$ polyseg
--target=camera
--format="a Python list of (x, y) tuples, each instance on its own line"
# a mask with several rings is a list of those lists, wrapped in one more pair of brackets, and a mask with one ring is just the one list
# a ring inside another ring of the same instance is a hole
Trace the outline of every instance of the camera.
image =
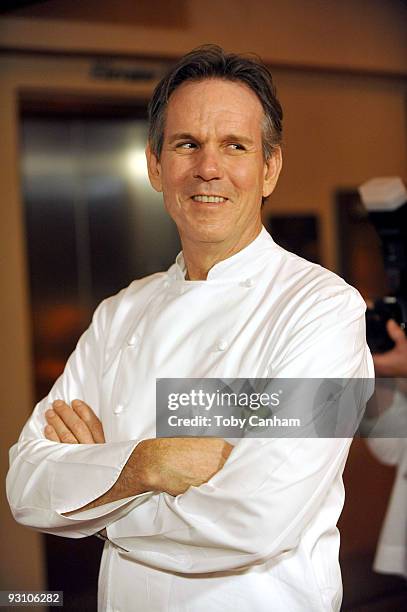
[(366, 315), (366, 331), (368, 344), (372, 352), (377, 353), (388, 351), (394, 347), (394, 343), (386, 332), (386, 322), (390, 319), (394, 319), (406, 332), (407, 316), (407, 190), (401, 179), (396, 176), (386, 178), (374, 178), (362, 184), (358, 189), (362, 202), (367, 210), (371, 221), (380, 238), (385, 272), (389, 295), (376, 298), (372, 306), (368, 308)]

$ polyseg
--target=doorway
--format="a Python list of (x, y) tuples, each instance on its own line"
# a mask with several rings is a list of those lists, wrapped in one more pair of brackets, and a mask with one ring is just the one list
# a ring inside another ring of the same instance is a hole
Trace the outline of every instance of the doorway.
[[(121, 106), (116, 103), (102, 106), (94, 101), (68, 102), (64, 100), (22, 103), (20, 127), (21, 177), (25, 219), (26, 249), (29, 275), (35, 391), (37, 402), (46, 395), (63, 368), (80, 335), (88, 325), (95, 307), (104, 298), (115, 293), (135, 279), (168, 268), (180, 249), (176, 227), (165, 212), (161, 196), (153, 191), (148, 182), (144, 153), (147, 136), (146, 107), (143, 103)], [(45, 535), (48, 590), (64, 590), (64, 609), (69, 610), (96, 610), (97, 579), (102, 543), (95, 537), (73, 540)]]

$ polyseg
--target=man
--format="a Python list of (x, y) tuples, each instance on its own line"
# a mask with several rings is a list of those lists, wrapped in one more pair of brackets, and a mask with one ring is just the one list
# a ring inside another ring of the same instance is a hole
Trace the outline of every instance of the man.
[(273, 192), (281, 167), (281, 110), (268, 69), (256, 61), (224, 52), (216, 46), (205, 46), (186, 55), (157, 86), (150, 104), (150, 134), (146, 152), (151, 183), (163, 196), (165, 205), (178, 227), (183, 249), (170, 270), (134, 282), (126, 289), (101, 304), (49, 396), (39, 403), (12, 452), (7, 494), (16, 520), (35, 528), (70, 537), (88, 536), (106, 528), (107, 540), (102, 559), (99, 583), (100, 610), (183, 611), (314, 611), (339, 610), (341, 599), (337, 522), (344, 501), (342, 474), (350, 443), (349, 439), (242, 439), (234, 448), (223, 439), (155, 439), (155, 382), (157, 378), (371, 377), (371, 358), (365, 342), (364, 304), (358, 293), (333, 274), (278, 247), (261, 225), (261, 201)]

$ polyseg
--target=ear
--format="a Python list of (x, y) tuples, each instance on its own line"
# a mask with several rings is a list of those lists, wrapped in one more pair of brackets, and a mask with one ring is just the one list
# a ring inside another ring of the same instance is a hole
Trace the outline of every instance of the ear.
[(147, 145), (145, 152), (146, 156), (149, 179), (152, 186), (157, 192), (162, 192), (161, 167), (160, 163), (158, 159), (151, 149), (150, 144)]
[(282, 166), (282, 156), (281, 147), (279, 146), (274, 149), (274, 150), (271, 156), (267, 162), (265, 162), (265, 171), (263, 183), (263, 197), (268, 197), (273, 191), (276, 185)]

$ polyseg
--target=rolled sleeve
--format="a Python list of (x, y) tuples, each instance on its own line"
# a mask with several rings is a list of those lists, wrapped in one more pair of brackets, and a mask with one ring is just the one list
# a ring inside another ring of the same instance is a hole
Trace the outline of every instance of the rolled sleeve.
[(10, 462), (12, 467), (7, 477), (7, 493), (10, 506), (15, 519), (21, 524), (46, 532), (69, 537), (82, 537), (93, 534), (119, 518), (144, 500), (149, 495), (143, 494), (111, 504), (101, 505), (91, 513), (79, 512), (65, 517), (64, 513), (83, 507), (109, 490), (119, 477), (122, 469), (136, 445), (135, 441), (108, 444), (88, 445), (74, 445), (55, 443), (44, 440), (21, 440), (10, 451)]

